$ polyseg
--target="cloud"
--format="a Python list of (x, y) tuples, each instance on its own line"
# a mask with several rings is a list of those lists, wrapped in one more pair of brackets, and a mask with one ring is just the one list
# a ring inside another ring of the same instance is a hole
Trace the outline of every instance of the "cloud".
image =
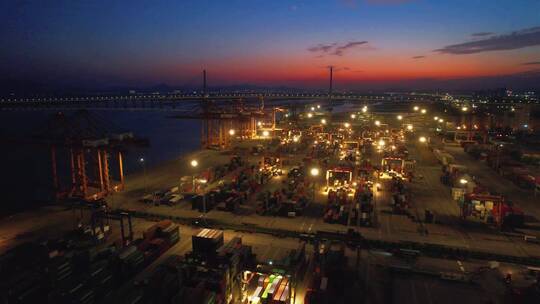
[(326, 66), (322, 66), (319, 68), (322, 68), (326, 70), (328, 70), (332, 67), (333, 68), (333, 72), (347, 71), (351, 71), (351, 68), (346, 66), (345, 66), (327, 65)]
[(352, 41), (354, 42), (349, 42), (344, 45), (336, 47), (331, 55), (342, 56), (346, 50), (354, 48), (358, 46), (365, 45), (369, 42), (366, 41)]
[(445, 54), (461, 55), (466, 54), (470, 54), (493, 51), (511, 50), (540, 45), (540, 26), (517, 31), (504, 35), (492, 36), (488, 38), (474, 41), (451, 45), (446, 46), (440, 49), (433, 50), (435, 52)]
[(534, 69), (532, 70), (531, 70), (520, 72), (513, 74), (510, 75), (512, 76), (526, 78), (540, 77), (540, 69)]
[(413, 59), (422, 59), (426, 57), (427, 56), (420, 55), (419, 56), (415, 56), (411, 58)]
[(318, 52), (327, 53), (332, 50), (333, 47), (337, 45), (337, 43), (334, 43), (330, 44), (319, 44), (315, 46), (308, 48), (308, 51), (313, 52)]
[[(345, 71), (349, 71), (352, 69), (349, 67), (345, 66), (343, 67), (333, 66), (333, 70), (334, 72)], [(329, 68), (330, 68), (330, 66), (326, 67)]]
[(308, 48), (308, 51), (315, 53), (320, 53), (317, 57), (321, 57), (322, 55), (326, 55), (343, 56), (348, 50), (356, 48), (360, 46), (365, 46), (369, 48), (368, 41), (351, 41), (341, 45), (337, 43), (323, 44), (319, 44), (315, 46)]
[(536, 61), (532, 62), (526, 62), (521, 65), (540, 65), (540, 61)]
[(493, 32), (479, 32), (475, 33), (472, 33), (471, 36), (474, 37), (481, 37), (490, 36), (494, 34)]

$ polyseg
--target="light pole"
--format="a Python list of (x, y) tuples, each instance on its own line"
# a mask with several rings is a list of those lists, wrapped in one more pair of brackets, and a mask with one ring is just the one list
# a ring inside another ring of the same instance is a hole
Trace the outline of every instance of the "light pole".
[[(205, 195), (206, 194), (202, 193), (203, 215), (203, 219), (206, 212), (206, 204)], [(199, 164), (197, 160), (193, 159), (194, 160), (191, 160), (190, 164), (193, 169), (195, 169)], [(195, 183), (196, 179), (195, 178), (195, 173), (194, 171), (192, 177), (193, 185), (193, 189), (194, 193), (198, 193), (197, 192), (195, 188), (196, 184)], [(203, 179), (202, 181), (201, 179), (201, 183), (206, 183), (207, 181)]]
[(229, 129), (228, 133), (229, 135), (229, 142), (231, 147), (233, 146), (234, 136), (236, 132), (234, 129)]
[(467, 129), (469, 130), (467, 133), (467, 140), (471, 140), (471, 133), (469, 132), (472, 132), (472, 115), (467, 113), (469, 110), (470, 109), (466, 106), (463, 106), (461, 109), (464, 114), (464, 120), (466, 121), (466, 125), (468, 120), (468, 122)]
[(320, 173), (320, 170), (317, 168), (312, 168), (310, 171), (311, 176), (313, 177), (312, 190), (312, 203), (316, 202), (315, 201), (315, 184), (316, 180)]
[[(195, 187), (195, 172), (193, 172), (192, 177), (192, 191), (195, 193), (196, 192)], [(190, 164), (192, 168), (196, 168), (198, 165), (198, 161), (196, 160), (192, 160), (190, 163)]]
[(147, 176), (146, 171), (145, 160), (142, 156), (139, 160), (140, 163), (143, 169), (143, 186), (145, 194), (148, 192), (147, 185)]

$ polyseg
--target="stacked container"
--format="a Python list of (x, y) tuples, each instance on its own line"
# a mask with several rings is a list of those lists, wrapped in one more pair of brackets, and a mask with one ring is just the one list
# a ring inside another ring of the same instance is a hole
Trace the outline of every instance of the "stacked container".
[(216, 250), (222, 246), (224, 242), (223, 232), (219, 230), (208, 229), (204, 228), (196, 235), (192, 235), (192, 241), (193, 251), (195, 255), (208, 257), (215, 256)]

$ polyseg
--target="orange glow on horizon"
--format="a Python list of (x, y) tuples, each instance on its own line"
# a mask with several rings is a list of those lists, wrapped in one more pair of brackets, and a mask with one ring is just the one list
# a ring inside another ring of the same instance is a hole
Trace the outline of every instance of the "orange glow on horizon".
[(450, 79), (507, 75), (525, 71), (526, 67), (516, 64), (512, 58), (507, 57), (503, 60), (495, 56), (480, 55), (463, 56), (441, 55), (436, 54), (422, 59), (416, 60), (408, 55), (386, 54), (376, 54), (370, 53), (365, 56), (316, 58), (309, 54), (277, 54), (273, 57), (267, 56), (257, 56), (242, 58), (217, 58), (207, 63), (184, 65), (180, 64), (173, 66), (164, 64), (153, 70), (154, 74), (162, 75), (173, 82), (186, 81), (181, 75), (188, 75), (195, 83), (200, 80), (196, 77), (204, 67), (208, 72), (209, 83), (242, 83), (265, 84), (308, 83), (320, 84), (326, 82), (328, 78), (328, 65), (334, 65), (334, 78), (336, 82), (351, 83), (365, 81), (381, 82), (390, 81), (429, 79), (441, 80)]

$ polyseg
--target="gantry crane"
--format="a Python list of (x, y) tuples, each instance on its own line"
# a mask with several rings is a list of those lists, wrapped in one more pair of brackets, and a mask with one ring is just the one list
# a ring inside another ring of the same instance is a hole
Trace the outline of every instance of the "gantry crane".
[(198, 105), (198, 107), (174, 115), (173, 118), (182, 119), (194, 119), (202, 121), (201, 136), (201, 142), (202, 148), (223, 149), (229, 147), (231, 142), (232, 138), (238, 138), (247, 139), (252, 138), (256, 135), (257, 127), (257, 122), (268, 119), (268, 117), (272, 115), (271, 119), (275, 119), (275, 112), (269, 112), (264, 109), (264, 100), (262, 96), (259, 96), (260, 106), (249, 106), (245, 104), (242, 97), (232, 102), (217, 102), (209, 98), (206, 89), (206, 71), (203, 71), (203, 93)]
[(32, 139), (32, 143), (42, 144), (49, 147), (51, 155), (51, 166), (54, 192), (57, 199), (70, 198), (81, 198), (87, 200), (96, 200), (104, 197), (113, 192), (124, 190), (123, 153), (129, 145), (141, 145), (148, 144), (143, 140), (136, 139), (132, 133), (124, 131), (116, 127), (111, 123), (85, 110), (80, 110), (69, 116), (61, 112), (55, 113)]

